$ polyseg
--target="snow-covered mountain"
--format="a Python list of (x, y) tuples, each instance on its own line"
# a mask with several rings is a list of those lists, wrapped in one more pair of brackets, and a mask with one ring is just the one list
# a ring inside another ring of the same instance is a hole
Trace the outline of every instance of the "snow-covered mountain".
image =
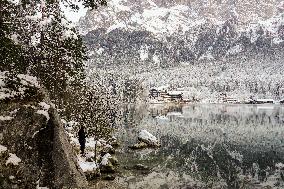
[(236, 21), (242, 26), (252, 22), (258, 22), (259, 20), (271, 18), (283, 10), (283, 5), (280, 1), (274, 0), (246, 0), (242, 1), (232, 0), (204, 0), (200, 1), (188, 0), (176, 0), (172, 1), (152, 0), (110, 0), (107, 7), (102, 7), (98, 10), (88, 12), (86, 16), (80, 20), (80, 28), (81, 32), (86, 33), (98, 28), (106, 28), (108, 32), (118, 28), (124, 28), (132, 30), (144, 30), (149, 31), (155, 34), (170, 35), (181, 31), (185, 32), (191, 30), (197, 26), (206, 23), (210, 23), (220, 25), (226, 21), (231, 19)]
[(150, 0), (146, 1), (138, 0), (110, 0), (107, 7), (102, 7), (98, 10), (89, 11), (85, 17), (80, 20), (78, 27), (82, 34), (85, 34), (87, 43), (94, 52), (107, 53), (111, 56), (122, 53), (119, 57), (126, 54), (128, 58), (139, 58), (143, 61), (150, 59), (153, 63), (162, 62), (167, 62), (176, 63), (188, 61), (208, 59), (211, 60), (230, 55), (234, 55), (243, 52), (264, 50), (269, 51), (274, 48), (282, 47), (284, 43), (284, 1), (271, 0), (245, 1), (229, 0), (221, 1), (200, 1), (180, 0), (172, 1)]
[[(234, 95), (242, 94), (246, 97), (253, 95), (259, 95), (280, 98), (283, 94), (282, 90), (284, 86), (282, 79), (274, 80), (270, 82), (265, 78), (271, 78), (271, 75), (279, 77), (282, 73), (284, 40), (284, 1), (276, 0), (205, 0), (201, 1), (187, 0), (110, 0), (107, 7), (101, 7), (97, 10), (89, 11), (80, 21), (78, 27), (82, 34), (89, 51), (90, 60), (88, 65), (90, 69), (96, 67), (96, 70), (103, 68), (102, 70), (114, 70), (119, 73), (125, 73), (143, 77), (148, 85), (170, 84), (181, 87), (192, 87), (204, 94), (216, 96), (219, 92), (229, 92)], [(228, 77), (226, 72), (227, 67), (231, 71)], [(233, 83), (237, 83), (236, 87), (228, 86)], [(217, 83), (217, 87), (211, 83)], [(244, 74), (235, 74), (239, 72)]]

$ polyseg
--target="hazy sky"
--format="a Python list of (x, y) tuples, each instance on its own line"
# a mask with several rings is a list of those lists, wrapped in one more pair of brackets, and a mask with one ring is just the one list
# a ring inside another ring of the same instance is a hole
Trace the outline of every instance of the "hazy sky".
[(86, 9), (81, 5), (83, 4), (78, 4), (78, 5), (80, 8), (80, 10), (75, 12), (73, 11), (69, 8), (67, 8), (63, 5), (61, 5), (62, 8), (68, 20), (72, 21), (74, 23), (78, 22), (80, 18), (80, 17), (85, 16), (87, 9)]

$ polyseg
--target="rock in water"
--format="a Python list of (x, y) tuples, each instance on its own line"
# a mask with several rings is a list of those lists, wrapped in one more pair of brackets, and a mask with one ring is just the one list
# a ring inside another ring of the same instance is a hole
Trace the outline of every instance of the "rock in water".
[(145, 143), (150, 146), (159, 147), (160, 145), (160, 144), (157, 138), (153, 135), (147, 131), (146, 130), (142, 130), (139, 132), (138, 139), (138, 140)]
[(107, 153), (108, 154), (105, 154), (102, 158), (100, 165), (100, 169), (102, 173), (114, 173), (115, 171), (115, 169), (113, 165), (110, 160), (112, 158), (111, 155)]
[(149, 145), (144, 142), (140, 142), (135, 144), (131, 146), (128, 147), (134, 150), (138, 149), (142, 149), (148, 147), (148, 146)]
[(149, 167), (142, 164), (137, 164), (132, 167), (137, 170), (149, 171), (151, 169)]

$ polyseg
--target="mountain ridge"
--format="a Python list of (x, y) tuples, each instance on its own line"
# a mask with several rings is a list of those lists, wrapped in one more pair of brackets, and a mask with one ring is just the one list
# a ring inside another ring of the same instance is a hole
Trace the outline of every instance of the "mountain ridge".
[[(173, 1), (163, 1), (157, 0), (153, 1), (149, 0), (148, 1), (118, 0), (110, 0), (107, 7), (101, 7), (97, 10), (90, 10), (84, 18), (80, 19), (79, 23), (81, 32), (86, 34), (89, 31), (99, 28), (106, 28), (110, 31), (116, 28), (122, 28), (151, 31), (157, 33), (167, 33), (165, 29), (169, 29), (169, 33), (176, 32), (180, 29), (187, 31), (193, 26), (207, 22), (211, 23), (222, 22), (232, 19), (239, 23), (239, 25), (243, 25), (263, 19), (268, 19), (282, 12), (284, 8), (284, 1), (279, 1), (271, 0), (267, 2), (262, 0), (253, 2), (247, 1), (238, 2), (234, 0), (220, 1), (205, 1), (201, 2), (189, 0)], [(156, 27), (162, 31), (155, 30)], [(173, 31), (170, 27), (174, 27)]]
[[(159, 53), (160, 49), (154, 50), (153, 56), (153, 63), (157, 62), (157, 56), (164, 56), (164, 54), (180, 55), (188, 54), (184, 61), (201, 60), (206, 59), (211, 60), (226, 56), (233, 55), (253, 49), (268, 49), (281, 48), (284, 44), (284, 2), (279, 2), (273, 1), (273, 7), (268, 15), (258, 15), (257, 20), (252, 14), (251, 19), (256, 21), (244, 22), (240, 18), (240, 13), (236, 11), (236, 7), (242, 7), (234, 1), (226, 1), (219, 6), (213, 3), (210, 7), (221, 7), (227, 5), (227, 9), (231, 14), (224, 19), (219, 19), (216, 17), (206, 17), (207, 14), (200, 16), (201, 8), (207, 7), (196, 4), (189, 1), (177, 1), (183, 3), (170, 4), (160, 1), (150, 1), (144, 2), (140, 1), (136, 4), (131, 4), (132, 0), (112, 0), (107, 7), (100, 8), (98, 12), (94, 11), (89, 11), (85, 17), (80, 20), (79, 29), (84, 36), (87, 46), (91, 48), (91, 53), (101, 51), (103, 48), (107, 53), (108, 49), (104, 49), (106, 43), (108, 47), (112, 41), (114, 46), (123, 46), (125, 47), (118, 50), (123, 51), (131, 46), (140, 45), (139, 49), (136, 48), (132, 49), (140, 52), (140, 60), (144, 61), (147, 57), (144, 55), (153, 51), (148, 52), (151, 47), (143, 42), (139, 44), (129, 44), (124, 40), (114, 40), (114, 36), (136, 42), (137, 37), (145, 38), (145, 35), (153, 41), (166, 44), (173, 48), (170, 53)], [(96, 38), (95, 43), (90, 43), (93, 33), (101, 33)], [(111, 49), (111, 54), (115, 54), (116, 49)], [(182, 4), (191, 3), (190, 7)], [(187, 12), (192, 9), (198, 11)], [(104, 44), (99, 42), (102, 38)], [(262, 6), (264, 1), (259, 2)], [(179, 44), (183, 44), (182, 48)], [(181, 51), (186, 53), (179, 53)], [(127, 44), (126, 47), (123, 43)]]

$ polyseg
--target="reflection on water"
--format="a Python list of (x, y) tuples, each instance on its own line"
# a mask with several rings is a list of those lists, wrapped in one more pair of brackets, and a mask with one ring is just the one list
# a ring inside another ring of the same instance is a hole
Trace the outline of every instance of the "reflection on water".
[[(119, 157), (121, 164), (121, 173), (118, 178), (114, 181), (116, 187), (127, 188), (266, 188), (284, 188), (284, 144), (284, 106), (276, 105), (216, 105), (199, 105), (171, 106), (161, 105), (137, 107), (126, 107), (124, 117), (124, 126), (119, 132), (121, 139), (125, 144), (122, 148)], [(136, 142), (137, 132), (142, 129), (145, 129), (159, 137), (163, 146), (158, 149), (147, 149), (139, 151), (128, 150), (127, 146)], [(124, 167), (130, 167), (137, 164), (142, 164), (150, 167), (151, 171), (144, 171), (130, 170)]]

